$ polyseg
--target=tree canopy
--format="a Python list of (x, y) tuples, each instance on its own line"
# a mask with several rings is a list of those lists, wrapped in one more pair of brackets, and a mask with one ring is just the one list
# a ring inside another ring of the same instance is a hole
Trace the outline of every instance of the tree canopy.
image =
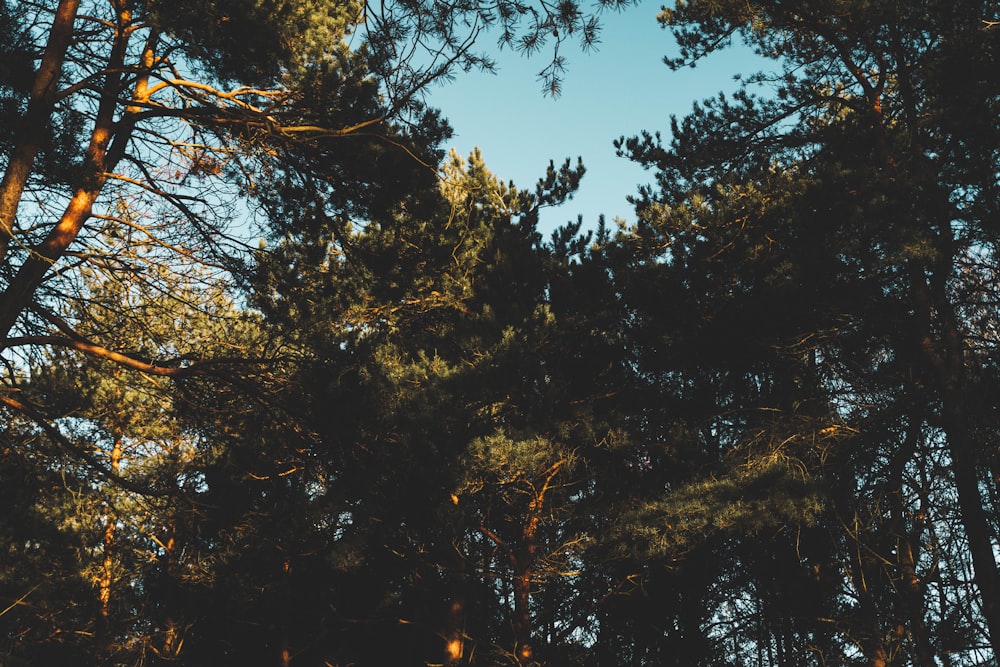
[(0, 3), (0, 323), (3, 327), (0, 458), (0, 664), (163, 665), (871, 666), (953, 667), (996, 664), (1000, 627), (997, 365), (998, 13), (996, 2), (811, 1), (680, 1), (659, 16), (681, 49), (666, 65), (681, 69), (741, 40), (774, 65), (662, 127), (616, 142), (621, 154), (654, 171), (655, 184), (635, 192), (636, 223), (568, 224), (543, 237), (538, 212), (572, 198), (586, 170), (581, 162), (552, 163), (533, 189), (519, 189), (490, 171), (480, 152), (446, 155), (447, 111), (427, 108), (422, 91), (457, 68), (493, 68), (483, 35), (541, 59), (543, 85), (557, 94), (566, 44), (593, 45), (602, 12), (628, 3), (416, 2), (54, 0)]

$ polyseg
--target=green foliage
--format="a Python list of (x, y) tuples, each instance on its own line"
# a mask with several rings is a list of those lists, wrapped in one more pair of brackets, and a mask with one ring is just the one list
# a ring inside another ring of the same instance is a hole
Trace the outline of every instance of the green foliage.
[(741, 537), (757, 536), (786, 524), (809, 526), (824, 510), (824, 495), (814, 482), (802, 478), (802, 470), (779, 460), (770, 464), (759, 462), (724, 478), (694, 482), (672, 492), (663, 500), (643, 506), (621, 527), (625, 539), (634, 542), (650, 556), (675, 561), (681, 560), (690, 549), (717, 535)]
[[(16, 665), (18, 660), (31, 664), (66, 660), (88, 665), (88, 655), (94, 648), (91, 638), (97, 609), (91, 583), (78, 566), (78, 557), (85, 556), (92, 527), (86, 523), (90, 516), (77, 510), (80, 490), (71, 478), (48, 466), (56, 457), (33, 436), (28, 425), (15, 420), (5, 431), (0, 451), (2, 494), (5, 510), (0, 518), (0, 530), (3, 536), (0, 549), (0, 659)], [(68, 631), (69, 627), (80, 631), (80, 635)]]
[(154, 29), (180, 38), (189, 57), (197, 59), (201, 65), (223, 80), (267, 85), (279, 77), (315, 65), (329, 55), (344, 51), (344, 41), (360, 20), (363, 7), (361, 3), (306, 0), (219, 0), (208, 3), (150, 0), (146, 9), (149, 20)]
[[(0, 253), (0, 318), (6, 318), (3, 400), (11, 415), (0, 445), (0, 662), (13, 664), (538, 665), (967, 665), (987, 663), (1000, 631), (1000, 579), (992, 550), (997, 524), (996, 384), (997, 38), (994, 2), (681, 2), (660, 16), (682, 47), (675, 69), (740, 39), (775, 63), (776, 73), (750, 75), (736, 94), (703, 101), (669, 130), (619, 141), (621, 151), (656, 172), (656, 183), (636, 195), (637, 223), (581, 233), (582, 221), (540, 236), (538, 211), (571, 198), (584, 173), (582, 164), (551, 165), (533, 190), (521, 190), (490, 173), (481, 154), (442, 156), (448, 125), (420, 102), (419, 90), (457, 66), (490, 68), (471, 40), (483, 26), (496, 25), (502, 43), (530, 53), (553, 43), (557, 51), (542, 79), (557, 92), (564, 41), (596, 42), (597, 20), (577, 4), (347, 3), (236, 0), (202, 3), (87, 4), (58, 45), (54, 3), (0, 2), (0, 122), (10, 242)], [(227, 224), (258, 203), (266, 243), (247, 254)], [(31, 90), (62, 48), (53, 94)], [(76, 231), (52, 237), (54, 218)]]
[[(617, 237), (636, 276), (625, 283), (625, 299), (636, 315), (636, 347), (653, 388), (675, 409), (659, 412), (672, 433), (698, 439), (680, 455), (690, 471), (644, 504), (629, 527), (664, 552), (696, 553), (700, 541), (724, 534), (733, 546), (731, 573), (755, 563), (762, 549), (753, 537), (765, 525), (824, 535), (798, 572), (825, 603), (805, 625), (786, 620), (795, 596), (783, 597), (762, 631), (749, 621), (725, 624), (735, 646), (747, 641), (779, 664), (822, 644), (817, 661), (848, 660), (853, 646), (873, 665), (906, 654), (916, 665), (936, 664), (932, 619), (964, 595), (953, 589), (935, 600), (927, 593), (938, 569), (967, 562), (967, 552), (927, 546), (942, 535), (966, 534), (983, 599), (992, 599), (994, 560), (984, 538), (994, 519), (977, 512), (982, 500), (974, 459), (982, 456), (961, 425), (976, 412), (960, 389), (974, 361), (972, 321), (953, 316), (969, 279), (964, 267), (970, 255), (991, 264), (992, 223), (973, 209), (964, 193), (992, 191), (993, 181), (944, 110), (956, 103), (984, 121), (998, 95), (989, 85), (951, 87), (949, 102), (931, 92), (946, 84), (936, 63), (975, 43), (962, 60), (974, 71), (997, 37), (981, 20), (996, 12), (990, 3), (971, 3), (954, 16), (946, 3), (899, 4), (895, 2), (747, 3), (689, 2), (663, 12), (661, 19), (682, 46), (673, 68), (692, 63), (738, 37), (775, 63), (776, 72), (753, 75), (736, 95), (704, 101), (685, 119), (673, 119), (669, 144), (649, 132), (618, 144), (635, 159), (658, 170), (657, 189), (645, 189), (636, 199), (639, 223)], [(817, 486), (795, 490), (778, 481), (759, 505), (745, 494), (755, 485), (740, 471), (767, 470), (772, 452), (796, 464), (789, 469)], [(954, 459), (954, 481), (938, 485), (932, 452), (943, 445)], [(749, 597), (765, 604), (771, 579), (745, 583), (720, 572), (720, 580), (754, 589)], [(951, 359), (951, 373), (945, 381), (938, 353)], [(668, 318), (658, 311), (657, 300), (675, 304)], [(990, 129), (978, 136), (993, 147)], [(656, 522), (680, 527), (672, 535)], [(975, 661), (972, 643), (962, 658)], [(956, 499), (963, 519), (953, 521)]]
[[(590, 470), (584, 455), (608, 440), (614, 425), (595, 382), (621, 369), (607, 339), (580, 334), (601, 325), (595, 306), (609, 307), (599, 296), (607, 276), (588, 259), (586, 238), (576, 238), (578, 227), (560, 232), (546, 245), (535, 230), (538, 206), (558, 203), (575, 189), (583, 170), (552, 166), (533, 194), (518, 190), (491, 175), (477, 151), (466, 162), (453, 154), (444, 167), (440, 193), (431, 208), (404, 207), (396, 220), (371, 221), (331, 236), (324, 253), (290, 235), (276, 251), (261, 256), (257, 305), (276, 323), (289, 317), (289, 333), (316, 356), (300, 384), (314, 390), (313, 427), (328, 448), (320, 456), (341, 471), (329, 481), (352, 510), (343, 540), (361, 540), (368, 563), (385, 563), (384, 581), (362, 597), (390, 596), (396, 603), (375, 613), (374, 618), (442, 618), (424, 629), (425, 638), (457, 631), (442, 602), (450, 596), (464, 600), (467, 642), (487, 659), (505, 661), (535, 632), (510, 626), (530, 606), (529, 615), (554, 618), (562, 607), (584, 608), (588, 601), (569, 582), (582, 575), (584, 553), (591, 544)], [(516, 601), (510, 590), (528, 571), (535, 584)], [(538, 645), (539, 654), (556, 656), (567, 636)], [(301, 303), (320, 315), (303, 327)], [(595, 291), (589, 295), (573, 286), (585, 280)], [(420, 654), (431, 660), (441, 644)], [(606, 356), (587, 360), (585, 349)]]

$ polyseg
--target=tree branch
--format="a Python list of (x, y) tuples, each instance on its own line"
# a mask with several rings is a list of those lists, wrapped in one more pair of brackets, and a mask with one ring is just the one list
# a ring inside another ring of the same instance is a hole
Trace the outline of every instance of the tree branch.
[(36, 423), (51, 441), (85, 463), (92, 470), (102, 477), (126, 490), (145, 496), (156, 497), (179, 495), (179, 489), (175, 488), (163, 489), (156, 489), (137, 483), (107, 469), (91, 454), (71, 441), (39, 412), (34, 408), (0, 392), (0, 403), (15, 411), (24, 415)]

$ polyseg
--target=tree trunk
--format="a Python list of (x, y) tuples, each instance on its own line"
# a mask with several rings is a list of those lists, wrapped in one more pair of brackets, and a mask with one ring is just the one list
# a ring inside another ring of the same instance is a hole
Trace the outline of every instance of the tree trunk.
[(875, 598), (875, 593), (870, 589), (878, 579), (881, 562), (873, 562), (873, 556), (866, 553), (867, 547), (861, 534), (862, 528), (856, 516), (854, 535), (850, 538), (855, 542), (856, 550), (852, 563), (848, 568), (859, 604), (856, 640), (860, 646), (871, 667), (886, 667), (888, 652), (886, 645), (886, 638), (882, 631), (881, 617)]
[[(0, 338), (6, 338), (20, 315), (31, 302), (35, 292), (46, 274), (65, 253), (92, 214), (92, 209), (108, 178), (108, 171), (115, 166), (108, 161), (108, 149), (117, 134), (117, 146), (128, 140), (129, 126), (118, 126), (114, 118), (125, 79), (124, 66), (132, 19), (130, 11), (122, 9), (119, 13), (117, 31), (107, 66), (105, 82), (102, 88), (96, 117), (84, 158), (85, 170), (81, 184), (74, 193), (60, 218), (43, 241), (33, 248), (0, 297)], [(145, 86), (145, 79), (141, 77), (138, 85)], [(11, 194), (17, 185), (12, 180)], [(72, 23), (64, 27), (71, 31)], [(0, 196), (8, 196), (3, 191)]]
[(18, 128), (17, 141), (11, 153), (0, 187), (0, 264), (4, 260), (9, 242), (12, 235), (17, 211), (37, 154), (44, 140), (47, 127), (52, 113), (57, 84), (68, 48), (72, 40), (73, 28), (81, 0), (61, 0), (56, 10), (45, 51), (33, 82), (26, 112)]
[[(907, 512), (904, 501), (903, 475), (905, 462), (916, 454), (919, 445), (920, 431), (919, 416), (914, 415), (902, 450), (896, 458), (890, 472), (890, 488), (889, 495), (896, 538), (896, 549), (899, 591), (916, 667), (936, 667), (936, 662), (925, 619), (924, 590), (916, 569), (918, 557), (925, 527), (926, 508), (921, 506), (912, 514), (912, 528), (906, 525)], [(902, 628), (902, 635), (906, 636), (906, 628)]]
[(292, 602), (290, 577), (292, 566), (290, 555), (286, 552), (281, 560), (282, 564), (280, 579), (282, 612), (279, 621), (279, 629), (280, 633), (278, 663), (279, 667), (290, 667), (292, 656), (290, 630), (286, 620), (291, 611)]
[[(965, 412), (966, 401), (965, 342), (941, 278), (929, 284), (922, 268), (910, 265), (911, 287), (917, 311), (917, 338), (922, 357), (941, 399), (941, 420), (950, 455), (961, 520), (965, 530), (974, 569), (974, 580), (981, 596), (982, 613), (987, 626), (994, 654), (1000, 655), (1000, 577), (990, 536), (992, 531), (979, 484), (977, 450), (967, 424), (969, 417)], [(937, 314), (937, 328), (931, 325), (932, 312)]]
[(445, 637), (445, 665), (462, 665), (464, 654), (464, 633), (465, 603), (464, 596), (460, 593), (450, 601), (448, 615), (448, 628)]
[(443, 637), (445, 644), (444, 664), (449, 666), (462, 665), (465, 655), (466, 613), (468, 577), (466, 569), (466, 557), (456, 545), (453, 570), (456, 574), (454, 586), (448, 609)]
[[(114, 569), (116, 557), (116, 527), (117, 519), (112, 503), (108, 502), (107, 513), (102, 539), (102, 561), (99, 579), (99, 597), (101, 618), (99, 622), (98, 645), (101, 662), (109, 661), (112, 653), (110, 607), (114, 577)], [(123, 439), (120, 435), (115, 437), (109, 458), (109, 468), (114, 475), (119, 474), (123, 450)]]
[[(113, 579), (113, 572), (115, 556), (115, 542), (116, 520), (113, 509), (109, 503), (108, 514), (106, 520), (103, 537), (103, 556), (99, 595), (101, 604), (101, 615), (106, 619), (109, 615), (109, 609)], [(113, 474), (119, 474), (123, 450), (123, 438), (119, 435), (115, 440), (109, 457), (109, 468)]]
[(540, 519), (532, 512), (523, 528), (522, 543), (518, 556), (514, 559), (515, 567), (513, 582), (514, 608), (513, 622), (515, 655), (520, 664), (526, 665), (531, 663), (533, 658), (532, 629), (530, 606), (531, 584), (536, 547), (537, 531)]
[[(160, 649), (154, 648), (154, 652), (161, 658), (168, 661), (177, 661), (184, 641), (183, 630), (173, 614), (173, 609), (168, 608), (167, 613), (163, 621), (163, 640)], [(164, 569), (173, 586), (178, 579), (177, 562), (176, 526), (171, 522), (167, 527), (167, 534), (163, 540), (156, 540), (163, 550)]]

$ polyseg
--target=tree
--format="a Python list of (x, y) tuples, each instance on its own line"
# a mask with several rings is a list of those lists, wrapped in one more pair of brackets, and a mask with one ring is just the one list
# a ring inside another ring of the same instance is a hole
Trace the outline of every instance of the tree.
[[(260, 337), (229, 291), (248, 281), (249, 240), (264, 219), (268, 237), (290, 233), (311, 243), (332, 233), (340, 244), (354, 226), (391, 231), (403, 212), (433, 206), (439, 142), (448, 134), (446, 125), (420, 102), (421, 91), (457, 67), (490, 67), (488, 58), (471, 50), (481, 28), (497, 24), (504, 44), (532, 53), (548, 41), (556, 46), (546, 85), (556, 92), (562, 65), (558, 50), (568, 39), (596, 40), (597, 18), (574, 5), (426, 3), (244, 2), (199, 3), (132, 0), (56, 0), (37, 3), (0, 2), (0, 101), (3, 178), (0, 182), (0, 312), (6, 379), (0, 399), (19, 425), (10, 431), (12, 471), (37, 462), (40, 469), (19, 485), (26, 517), (35, 517), (36, 494), (56, 504), (51, 482), (68, 473), (68, 494), (79, 501), (59, 515), (87, 529), (46, 540), (44, 556), (23, 558), (23, 563), (64, 562), (75, 552), (85, 569), (66, 568), (65, 589), (86, 602), (100, 623), (53, 613), (51, 604), (9, 634), (9, 653), (36, 659), (50, 644), (22, 629), (49, 627), (53, 636), (66, 637), (71, 627), (95, 637), (93, 643), (69, 642), (80, 660), (251, 660), (262, 653), (285, 665), (296, 655), (348, 655), (367, 646), (341, 646), (324, 629), (332, 595), (355, 587), (351, 540), (325, 540), (324, 527), (344, 525), (352, 513), (340, 498), (343, 464), (297, 428), (276, 398), (302, 395), (277, 363), (301, 360), (300, 335), (281, 340)], [(299, 594), (332, 571), (339, 584), (291, 617), (290, 590)], [(336, 613), (370, 616), (379, 584)], [(16, 571), (5, 594), (18, 613), (31, 589)], [(59, 520), (54, 511), (26, 521), (13, 534), (42, 533)], [(187, 341), (172, 338), (195, 322), (210, 334)], [(65, 451), (47, 458), (33, 454), (42, 440)], [(262, 622), (267, 631), (248, 631), (246, 617)], [(261, 595), (247, 593), (245, 582), (262, 583)], [(139, 457), (130, 447), (153, 446)], [(334, 566), (312, 556), (320, 550)]]
[[(140, 270), (153, 287), (185, 258), (195, 258), (217, 274), (244, 275), (256, 198), (272, 213), (281, 211), (269, 195), (300, 179), (309, 182), (326, 215), (363, 221), (395, 206), (414, 189), (433, 180), (437, 143), (447, 134), (446, 126), (420, 103), (420, 92), (456, 67), (488, 66), (489, 60), (471, 50), (481, 28), (498, 22), (505, 42), (532, 51), (550, 37), (556, 45), (578, 35), (585, 45), (596, 39), (597, 19), (569, 2), (557, 8), (505, 2), (474, 8), (460, 3), (380, 3), (377, 7), (321, 0), (202, 3), (143, 0), (55, 0), (38, 3), (3, 2), (0, 11), (4, 56), (0, 93), (4, 123), (0, 196), (0, 326), (6, 358), (21, 363), (52, 346), (107, 360), (143, 373), (176, 378), (205, 372), (216, 363), (201, 358), (144, 360), (101, 339), (83, 338), (77, 323), (54, 316), (70, 303), (82, 310), (80, 269), (99, 271), (110, 278)], [(2, 393), (5, 407), (33, 415), (31, 406)], [(138, 257), (136, 244), (156, 249)], [(5, 386), (16, 387), (16, 373), (10, 373)]]
[[(183, 416), (186, 396), (167, 378), (131, 373), (110, 361), (76, 356), (57, 347), (28, 372), (22, 387), (38, 414), (12, 431), (22, 442), (9, 444), (8, 455), (33, 460), (36, 467), (13, 494), (23, 495), (24, 513), (40, 523), (29, 540), (34, 550), (58, 563), (61, 548), (72, 557), (63, 575), (45, 575), (57, 589), (50, 595), (40, 586), (33, 600), (39, 618), (49, 617), (51, 635), (82, 664), (129, 664), (148, 654), (168, 656), (183, 643), (183, 625), (155, 611), (170, 604), (152, 597), (158, 568), (177, 570), (174, 575), (197, 579), (190, 560), (177, 555), (181, 551), (176, 528), (177, 518), (198, 512), (195, 504), (204, 468), (214, 449)], [(115, 341), (117, 347), (151, 359), (161, 355), (226, 354), (238, 349), (246, 356), (263, 359), (268, 343), (253, 316), (236, 308), (227, 295), (227, 285), (206, 283), (193, 267), (184, 283), (172, 283), (168, 294), (156, 293), (140, 275), (123, 274), (113, 283), (92, 272), (83, 271), (89, 306), (84, 312), (60, 312), (60, 318), (77, 322), (79, 331)], [(39, 638), (18, 642), (13, 638), (34, 633), (31, 622), (4, 625), (11, 657), (32, 660), (47, 643)], [(5, 579), (12, 585), (23, 577), (31, 578), (30, 560), (12, 561)], [(52, 480), (46, 491), (30, 492), (30, 484), (35, 480)], [(178, 326), (186, 333), (183, 343), (175, 341)], [(134, 313), (141, 313), (142, 329), (135, 329)], [(63, 607), (80, 610), (74, 615), (56, 612)], [(94, 477), (94, 468), (106, 471), (103, 477)], [(57, 592), (61, 581), (67, 595)]]
[[(380, 640), (324, 660), (368, 663), (423, 660), (451, 664), (573, 664), (585, 652), (580, 637), (591, 633), (594, 611), (615, 591), (599, 549), (603, 499), (596, 479), (621, 436), (614, 382), (627, 372), (617, 346), (620, 325), (606, 271), (590, 256), (591, 239), (572, 224), (544, 243), (536, 230), (539, 207), (559, 202), (573, 192), (583, 170), (552, 167), (532, 195), (497, 180), (475, 152), (467, 162), (454, 155), (444, 169), (441, 197), (429, 202), (410, 201), (400, 220), (300, 238), (290, 234), (261, 259), (257, 305), (272, 322), (286, 322), (286, 334), (315, 356), (299, 383), (317, 442), (310, 459), (322, 472), (323, 495), (341, 502), (339, 543), (355, 545), (363, 567), (354, 575), (365, 583), (345, 594), (340, 609), (355, 608)], [(407, 657), (375, 653), (405, 646)]]
[[(673, 120), (669, 146), (650, 133), (619, 144), (631, 157), (658, 169), (658, 191), (646, 190), (636, 199), (641, 223), (621, 236), (624, 244), (637, 251), (636, 261), (682, 309), (681, 327), (660, 322), (640, 289), (630, 299), (657, 335), (648, 354), (697, 355), (697, 366), (680, 359), (684, 378), (719, 368), (708, 403), (700, 435), (724, 461), (757, 459), (760, 444), (828, 484), (830, 538), (842, 554), (818, 570), (849, 562), (844, 591), (856, 601), (861, 627), (836, 626), (875, 665), (889, 664), (908, 653), (916, 664), (931, 664), (955, 645), (944, 638), (948, 605), (966, 600), (957, 586), (936, 581), (938, 569), (960, 567), (962, 553), (921, 548), (929, 535), (964, 533), (974, 565), (979, 601), (969, 611), (989, 629), (994, 654), (999, 633), (992, 519), (983, 506), (990, 484), (983, 475), (986, 451), (969, 429), (990, 419), (970, 398), (981, 357), (979, 327), (994, 318), (972, 304), (991, 303), (973, 267), (993, 266), (995, 186), (995, 86), (983, 77), (995, 55), (997, 35), (981, 22), (996, 12), (992, 2), (952, 5), (836, 2), (801, 5), (691, 2), (663, 12), (683, 49), (676, 68), (716, 50), (737, 36), (778, 64), (777, 75), (755, 74), (734, 97), (708, 100), (684, 120)], [(973, 638), (962, 646), (973, 661), (978, 642)], [(946, 517), (957, 502), (961, 526)], [(668, 362), (664, 374), (678, 373)]]
[[(92, 585), (78, 566), (78, 556), (87, 553), (89, 528), (76, 520), (77, 490), (71, 473), (66, 477), (58, 467), (59, 456), (40, 440), (28, 420), (15, 418), (8, 423), (2, 434), (3, 494), (6, 510), (0, 519), (3, 535), (0, 571), (0, 657), (10, 665), (68, 661), (85, 664), (96, 647), (92, 639), (99, 610)], [(68, 633), (67, 628), (80, 629), (80, 634)]]

